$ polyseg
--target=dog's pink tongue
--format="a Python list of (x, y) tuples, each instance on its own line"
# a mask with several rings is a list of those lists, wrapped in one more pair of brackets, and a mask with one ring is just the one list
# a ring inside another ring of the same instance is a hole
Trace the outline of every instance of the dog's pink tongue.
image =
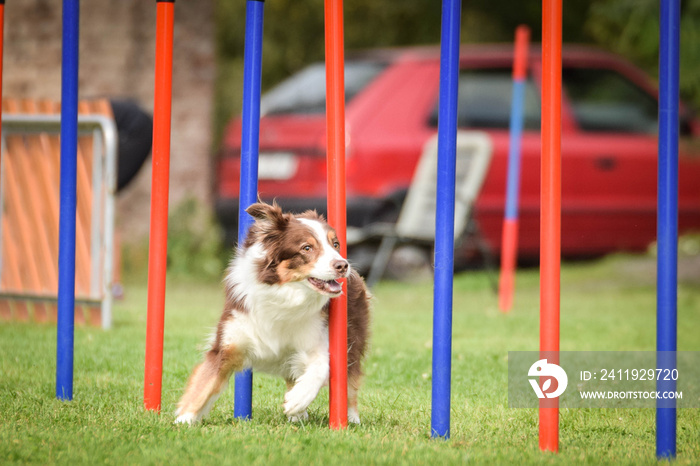
[(337, 281), (334, 280), (326, 282), (328, 291), (332, 293), (338, 293), (342, 291), (342, 285)]

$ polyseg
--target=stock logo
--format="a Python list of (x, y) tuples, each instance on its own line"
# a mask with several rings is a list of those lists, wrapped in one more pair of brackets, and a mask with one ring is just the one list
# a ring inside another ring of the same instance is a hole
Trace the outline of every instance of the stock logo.
[[(558, 398), (565, 390), (568, 383), (568, 378), (566, 373), (559, 365), (547, 362), (547, 359), (541, 359), (534, 363), (530, 368), (528, 372), (528, 377), (537, 377), (537, 379), (528, 379), (538, 398)], [(540, 388), (538, 381), (542, 376), (546, 378)], [(557, 383), (552, 387), (553, 380)]]

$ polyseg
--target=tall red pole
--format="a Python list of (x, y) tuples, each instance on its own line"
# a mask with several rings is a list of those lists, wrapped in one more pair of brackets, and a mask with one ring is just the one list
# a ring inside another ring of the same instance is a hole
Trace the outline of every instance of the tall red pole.
[[(541, 358), (547, 358), (549, 363), (558, 364), (560, 307), (560, 252), (561, 218), (561, 57), (562, 35), (562, 0), (543, 0), (542, 75), (542, 112), (541, 135), (542, 141), (541, 186), (540, 259), (540, 346)], [(539, 411), (539, 449), (557, 452), (559, 441), (559, 420), (558, 399), (541, 399)]]
[[(4, 44), (4, 12), (5, 0), (0, 0), (0, 115), (2, 112), (2, 102), (3, 66)], [(0, 120), (0, 133), (2, 128), (1, 123), (1, 117)]]
[(146, 340), (144, 399), (144, 405), (147, 410), (160, 411), (162, 378), (164, 322), (165, 288), (167, 257), (168, 206), (169, 188), (170, 142), (171, 118), (173, 33), (174, 25), (174, 0), (157, 0), (155, 78), (152, 173), (151, 213), (149, 247), (147, 331)]
[[(344, 55), (343, 28), (343, 0), (325, 0), (325, 29), (326, 83), (327, 155), (328, 201), (328, 218), (330, 225), (335, 228), (341, 245), (341, 253), (345, 258), (347, 254), (346, 241), (345, 151)], [(343, 279), (344, 293), (331, 301), (329, 322), (330, 356), (330, 392), (329, 421), (331, 429), (343, 429), (347, 426), (347, 285)]]

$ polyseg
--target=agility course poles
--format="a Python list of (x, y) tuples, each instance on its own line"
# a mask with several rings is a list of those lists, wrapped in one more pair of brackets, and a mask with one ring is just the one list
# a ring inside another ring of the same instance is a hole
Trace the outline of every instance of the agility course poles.
[[(344, 127), (344, 75), (342, 13), (342, 0), (327, 0), (325, 18), (326, 25), (328, 153), (328, 202), (329, 222), (336, 229), (341, 245), (341, 254), (346, 255), (345, 242), (346, 219), (345, 210)], [(257, 192), (262, 54), (262, 38), (264, 14), (264, 2), (260, 0), (247, 0), (244, 63), (244, 93), (242, 119), (241, 164), (241, 184), (239, 200), (239, 245), (243, 242), (248, 229), (252, 223), (252, 219), (244, 210), (257, 200)], [(331, 301), (329, 330), (330, 344), (330, 427), (336, 429), (347, 427), (347, 311), (346, 294)], [(235, 417), (247, 419), (252, 415), (252, 372), (248, 370), (236, 374), (234, 413)]]
[[(247, 0), (246, 5), (246, 15), (244, 57), (244, 71), (242, 121), (241, 154), (240, 183), (238, 229), (238, 244), (242, 245), (253, 219), (245, 210), (257, 200), (257, 189), (259, 146), (260, 103), (261, 87), (262, 53), (262, 39), (264, 16), (264, 0)], [(235, 374), (234, 417), (244, 419), (250, 419), (252, 415), (252, 370), (246, 370)]]
[[(4, 46), (4, 10), (5, 0), (0, 0), (0, 105), (2, 101), (3, 64)], [(2, 129), (1, 116), (1, 108), (0, 111), (0, 134)]]
[[(542, 113), (541, 136), (542, 145), (541, 174), (540, 247), (540, 347), (541, 357), (548, 357), (550, 363), (558, 364), (558, 356), (560, 336), (560, 261), (561, 219), (561, 58), (562, 36), (562, 0), (543, 0), (542, 67)], [(558, 399), (541, 399), (539, 411), (539, 449), (557, 452), (559, 440), (559, 418)]]
[(78, 85), (79, 53), (79, 0), (64, 0), (63, 5), (61, 110), (60, 163), (59, 261), (57, 326), (56, 397), (61, 400), (72, 400), (73, 396), (74, 328), (75, 298), (75, 249), (77, 193)]
[[(680, 0), (662, 0), (660, 7), (659, 96), (659, 109), (657, 239), (658, 248), (657, 257), (657, 369), (676, 369), (677, 333), (677, 253), (678, 231), (678, 169), (679, 81), (680, 17)], [(656, 454), (659, 459), (669, 459), (676, 457), (676, 399), (664, 400), (658, 399), (656, 413)], [(676, 380), (657, 380), (658, 391), (676, 391)]]
[[(347, 257), (346, 238), (345, 150), (344, 60), (343, 19), (343, 0), (325, 0), (326, 111), (327, 131), (327, 170), (328, 218), (330, 225), (334, 227), (338, 236), (342, 256)], [(329, 350), (330, 354), (329, 411), (329, 425), (331, 429), (343, 429), (347, 427), (347, 283), (344, 278), (341, 282), (345, 291), (342, 295), (331, 300), (329, 316)]]
[(172, 68), (174, 13), (174, 0), (157, 0), (155, 78), (153, 135), (151, 212), (149, 246), (148, 291), (148, 301), (145, 364), (144, 405), (147, 410), (160, 411), (163, 356), (165, 285), (167, 261), (167, 242), (171, 116), (172, 90)]
[(501, 311), (507, 312), (511, 309), (513, 300), (518, 242), (518, 207), (520, 183), (521, 145), (524, 115), (524, 98), (527, 73), (528, 52), (530, 31), (527, 26), (521, 25), (516, 29), (515, 40), (512, 95), (510, 121), (508, 165), (507, 178), (506, 201), (502, 234), (501, 259), (501, 265), (499, 287), (499, 307)]
[(438, 166), (436, 204), (434, 295), (433, 324), (432, 396), (431, 417), (431, 438), (450, 438), (451, 372), (453, 274), (454, 270), (454, 221), (457, 115), (460, 38), (461, 0), (442, 0), (439, 103), (438, 136)]

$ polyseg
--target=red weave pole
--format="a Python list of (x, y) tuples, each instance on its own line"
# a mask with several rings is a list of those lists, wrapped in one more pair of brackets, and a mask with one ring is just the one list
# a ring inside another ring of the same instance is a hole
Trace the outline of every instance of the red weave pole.
[[(347, 254), (346, 241), (345, 151), (344, 58), (343, 25), (343, 0), (325, 0), (325, 42), (326, 64), (327, 171), (328, 183), (328, 221), (336, 230), (341, 246), (341, 253), (345, 258)], [(345, 429), (347, 424), (347, 285), (343, 279), (344, 294), (331, 301), (329, 322), (330, 356), (330, 387), (329, 423), (331, 429)]]
[[(560, 251), (561, 229), (561, 58), (562, 36), (562, 0), (543, 0), (542, 73), (542, 123), (541, 127), (542, 149), (541, 173), (540, 308), (540, 348), (541, 358), (547, 358), (549, 363), (558, 364), (560, 305)], [(558, 399), (544, 399), (540, 401), (539, 416), (539, 445), (542, 450), (557, 452), (559, 447), (559, 420)]]
[[(2, 113), (1, 109), (2, 103), (2, 85), (3, 71), (4, 31), (4, 8), (5, 0), (0, 0), (0, 114)], [(1, 121), (0, 117), (0, 133), (2, 128)]]
[(161, 396), (163, 352), (165, 288), (167, 257), (167, 242), (171, 116), (173, 35), (174, 23), (174, 1), (165, 1), (157, 0), (155, 80), (153, 138), (151, 211), (149, 249), (147, 331), (146, 340), (144, 398), (144, 405), (147, 410), (161, 411)]
[(513, 80), (525, 80), (527, 77), (527, 72), (528, 50), (530, 38), (530, 30), (526, 25), (521, 25), (516, 28), (513, 73)]
[(499, 284), (499, 309), (503, 312), (509, 312), (512, 307), (515, 288), (515, 272), (517, 260), (518, 237), (519, 223), (518, 218), (510, 219), (505, 218), (503, 223), (502, 232), (501, 259), (501, 264)]

